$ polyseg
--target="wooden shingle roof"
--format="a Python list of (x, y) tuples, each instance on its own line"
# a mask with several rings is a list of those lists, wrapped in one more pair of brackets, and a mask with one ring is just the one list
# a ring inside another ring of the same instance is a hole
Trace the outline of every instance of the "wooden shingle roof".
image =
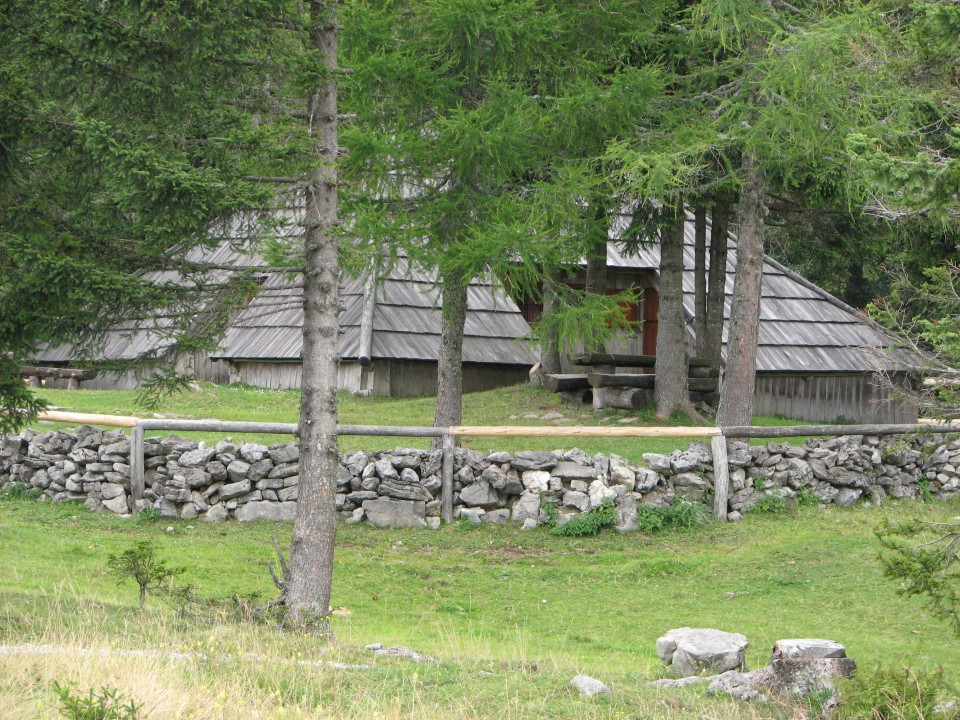
[[(876, 371), (877, 350), (886, 350), (896, 346), (896, 340), (863, 314), (766, 255), (763, 265), (760, 322), (757, 355), (757, 371), (776, 373), (843, 373)], [(647, 243), (631, 253), (614, 241), (608, 244), (608, 265), (616, 268), (646, 270), (658, 273), (661, 250), (658, 243)], [(692, 346), (694, 338), (694, 223), (691, 215), (685, 221), (683, 289), (688, 339)], [(736, 238), (730, 235), (726, 264), (724, 348), (722, 353), (725, 360), (730, 311), (736, 267)], [(901, 370), (913, 365), (905, 353), (892, 349), (890, 359)]]

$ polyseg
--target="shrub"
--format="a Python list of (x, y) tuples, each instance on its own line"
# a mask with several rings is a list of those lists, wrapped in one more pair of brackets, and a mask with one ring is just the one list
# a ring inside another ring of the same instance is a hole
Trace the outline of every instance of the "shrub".
[(786, 512), (787, 508), (786, 502), (782, 496), (778, 493), (765, 494), (754, 506), (753, 511), (771, 514), (780, 514)]
[(74, 693), (70, 685), (62, 686), (54, 682), (53, 689), (60, 700), (60, 715), (69, 720), (137, 720), (139, 716), (139, 711), (142, 706), (137, 704), (132, 700), (127, 700), (116, 690), (105, 686), (96, 692), (91, 689), (86, 696)]
[(134, 580), (139, 588), (139, 607), (142, 609), (150, 591), (158, 589), (178, 575), (184, 572), (184, 568), (172, 568), (156, 556), (156, 549), (150, 541), (140, 541), (134, 547), (118, 555), (108, 555), (108, 569), (120, 585), (129, 580)]
[(42, 491), (38, 489), (30, 488), (25, 484), (17, 482), (13, 482), (6, 485), (0, 489), (0, 499), (14, 501), (30, 500), (35, 499), (41, 495)]
[(614, 503), (606, 499), (600, 506), (575, 516), (565, 524), (554, 528), (552, 534), (560, 536), (595, 536), (604, 528), (614, 526), (617, 520), (617, 512)]
[(897, 669), (877, 667), (871, 672), (859, 671), (851, 678), (838, 682), (839, 702), (835, 716), (836, 720), (929, 720), (934, 717), (940, 695), (944, 689), (942, 670), (926, 671), (914, 671), (908, 668)]
[(646, 532), (654, 532), (665, 529), (689, 529), (704, 523), (708, 517), (708, 513), (704, 505), (684, 498), (679, 498), (669, 505), (664, 507), (658, 507), (647, 505), (639, 505), (637, 509), (637, 522), (640, 529)]

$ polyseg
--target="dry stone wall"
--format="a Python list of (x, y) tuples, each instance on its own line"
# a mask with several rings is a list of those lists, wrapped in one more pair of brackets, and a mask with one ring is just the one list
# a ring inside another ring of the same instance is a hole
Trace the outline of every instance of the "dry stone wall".
[[(145, 493), (136, 508), (130, 494), (130, 441), (121, 431), (82, 426), (73, 431), (27, 432), (4, 438), (0, 451), (0, 487), (17, 482), (42, 493), (39, 498), (54, 502), (81, 501), (90, 509), (125, 514), (150, 506), (163, 516), (210, 520), (290, 520), (294, 517), (299, 485), (297, 444), (236, 444), (226, 439), (212, 448), (174, 436), (145, 440)], [(618, 508), (619, 530), (635, 530), (638, 504), (665, 506), (679, 498), (709, 503), (713, 492), (713, 468), (709, 445), (694, 443), (669, 455), (645, 454), (642, 463), (633, 463), (617, 455), (589, 455), (578, 449), (551, 452), (483, 453), (469, 449), (456, 450), (454, 484), (454, 515), (469, 522), (540, 524), (555, 516), (558, 524), (611, 500)], [(903, 437), (849, 436), (811, 440), (802, 446), (774, 442), (751, 446), (744, 442), (729, 442), (730, 508), (733, 519), (769, 498), (788, 503), (799, 498), (827, 504), (881, 503), (885, 498), (948, 498), (960, 492), (960, 441), (954, 436), (934, 435)], [(381, 527), (439, 527), (441, 508), (441, 453), (418, 449), (399, 449), (387, 452), (353, 452), (343, 455), (338, 476), (337, 511), (347, 523), (366, 521)]]

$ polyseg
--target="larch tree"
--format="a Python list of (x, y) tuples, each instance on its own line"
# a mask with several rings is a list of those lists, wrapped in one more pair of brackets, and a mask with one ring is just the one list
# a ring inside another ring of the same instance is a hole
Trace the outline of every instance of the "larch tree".
[[(469, 281), (488, 273), (512, 280), (514, 290), (539, 292), (542, 278), (553, 276), (551, 268), (576, 266), (588, 237), (598, 248), (602, 237), (604, 260), (609, 211), (617, 201), (598, 189), (607, 184), (598, 162), (607, 136), (598, 141), (590, 134), (626, 117), (623, 108), (633, 108), (649, 94), (650, 76), (641, 77), (617, 58), (619, 44), (645, 19), (641, 2), (619, 0), (601, 8), (596, 3), (529, 0), (507, 3), (478, 0), (431, 0), (376, 5), (360, 1), (349, 5), (346, 27), (349, 64), (357, 69), (347, 103), (358, 116), (345, 141), (351, 148), (343, 167), (365, 198), (359, 200), (355, 221), (362, 234), (382, 234), (419, 266), (436, 270), (443, 301), (435, 426), (459, 425), (462, 411), (462, 349)], [(574, 125), (562, 126), (564, 119), (576, 118)], [(614, 306), (603, 295), (602, 305)]]
[[(212, 0), (156, 4), (46, 1), (7, 3), (0, 12), (0, 395), (0, 431), (18, 428), (41, 406), (19, 379), (20, 364), (42, 343), (69, 343), (91, 354), (106, 329), (146, 321), (171, 342), (212, 343), (229, 312), (211, 311), (211, 302), (241, 305), (257, 287), (247, 272), (235, 271), (227, 281), (210, 280), (210, 266), (186, 259), (193, 248), (215, 248), (239, 229), (252, 240), (270, 236), (283, 219), (278, 210), (303, 201), (305, 298), (304, 381), (300, 428), (302, 455), (300, 499), (283, 596), (293, 625), (306, 628), (323, 622), (329, 606), (335, 524), (338, 290), (337, 195), (337, 4), (332, 0), (314, 0), (304, 5), (283, 0)], [(146, 273), (176, 277), (176, 281), (146, 281)], [(197, 322), (197, 316), (213, 314), (222, 322)]]

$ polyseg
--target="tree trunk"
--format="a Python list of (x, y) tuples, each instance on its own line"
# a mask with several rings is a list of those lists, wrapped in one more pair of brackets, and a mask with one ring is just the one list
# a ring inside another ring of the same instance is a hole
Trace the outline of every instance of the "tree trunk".
[(737, 250), (737, 265), (731, 311), (726, 371), (721, 391), (717, 422), (721, 426), (751, 424), (755, 390), (757, 342), (759, 325), (764, 243), (766, 176), (753, 153), (748, 150), (743, 159), (743, 183), (738, 214), (739, 232)]
[(310, 35), (313, 46), (324, 59), (330, 74), (309, 98), (310, 130), (319, 161), (305, 190), (305, 246), (302, 396), (300, 410), (300, 476), (299, 493), (284, 592), (292, 627), (318, 630), (329, 635), (328, 615), (333, 571), (333, 558), (336, 528), (335, 497), (339, 463), (337, 434), (337, 391), (339, 286), (338, 240), (333, 230), (337, 223), (337, 88), (333, 73), (337, 66), (337, 6), (335, 0), (315, 0), (309, 5), (313, 26)]
[(706, 254), (706, 208), (702, 205), (698, 205), (694, 211), (694, 228), (695, 232), (694, 259), (694, 309), (697, 355), (702, 358), (706, 352), (707, 328), (707, 294), (708, 290), (707, 281)]
[[(438, 363), (438, 377), (437, 400), (434, 423), (435, 428), (462, 424), (462, 353), (468, 296), (468, 279), (452, 274), (443, 274), (442, 284), (441, 336)], [(440, 447), (440, 439), (435, 438), (432, 443), (435, 449)]]
[(661, 232), (661, 254), (659, 288), (660, 303), (658, 317), (654, 398), (657, 418), (665, 419), (677, 411), (694, 414), (688, 393), (688, 364), (685, 345), (682, 283), (683, 275), (683, 216), (682, 201), (675, 210), (665, 209), (665, 220)]
[(713, 209), (711, 221), (711, 236), (710, 241), (706, 320), (704, 343), (700, 352), (701, 357), (709, 362), (711, 366), (719, 371), (721, 364), (724, 317), (726, 273), (728, 247), (728, 221), (730, 210), (729, 203), (725, 200), (717, 200)]
[(541, 371), (544, 375), (551, 374), (561, 373), (561, 356), (559, 350), (559, 339), (556, 324), (551, 321), (551, 317), (558, 307), (557, 297), (553, 284), (558, 281), (554, 274), (548, 274), (542, 283), (544, 304), (543, 313), (548, 323), (546, 331), (541, 338), (541, 354), (540, 359)]

